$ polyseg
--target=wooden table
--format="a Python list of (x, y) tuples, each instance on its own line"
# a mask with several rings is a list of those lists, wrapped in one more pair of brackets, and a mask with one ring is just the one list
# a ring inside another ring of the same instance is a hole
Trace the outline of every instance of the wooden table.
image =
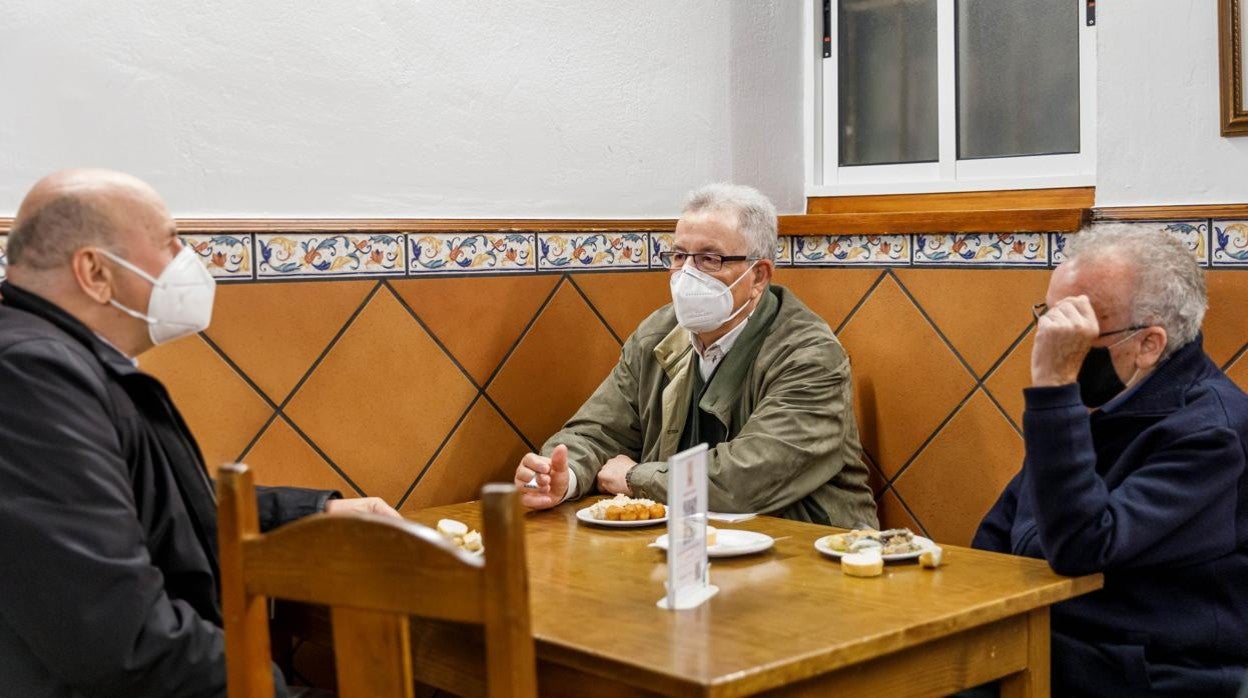
[[(1049, 605), (1101, 588), (1101, 575), (1072, 578), (1055, 575), (1043, 561), (946, 546), (943, 566), (932, 571), (911, 563), (889, 563), (882, 578), (851, 578), (842, 574), (839, 564), (814, 550), (814, 540), (836, 529), (762, 516), (740, 524), (714, 526), (759, 531), (779, 539), (771, 550), (750, 556), (711, 560), (710, 578), (721, 591), (698, 609), (673, 613), (656, 608), (666, 574), (665, 553), (646, 546), (666, 528), (605, 529), (578, 523), (573, 514), (588, 501), (528, 514), (526, 529), (533, 629), (539, 661), (539, 682), (542, 696), (610, 696), (665, 695), (721, 697), (761, 694), (769, 696), (937, 696), (1002, 678), (1002, 696), (1047, 696), (1049, 691)], [(464, 695), (483, 694), (480, 632), (447, 624), (416, 623), (413, 630), (414, 661), (420, 682)], [(439, 518), (454, 518), (479, 528), (477, 504), (467, 503), (419, 511), (409, 518), (433, 526)]]

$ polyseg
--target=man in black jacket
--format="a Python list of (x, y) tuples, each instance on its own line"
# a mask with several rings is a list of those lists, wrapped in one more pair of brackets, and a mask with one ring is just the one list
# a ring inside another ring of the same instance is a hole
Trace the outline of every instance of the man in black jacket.
[(1026, 458), (1023, 467), (985, 518), (973, 542), (975, 547), (1045, 559), (1058, 574), (1104, 573), (1104, 589), (1057, 605), (1052, 610), (1052, 694), (1064, 696), (1233, 696), (1248, 663), (1248, 396), (1204, 353), (1199, 332), (1207, 301), (1203, 274), (1183, 244), (1164, 232), (1109, 228), (1080, 233), (1070, 243), (1067, 259), (1052, 275), (1045, 304), (1035, 308), (1038, 320), (1023, 422)]
[[(134, 358), (154, 345), (205, 329), (211, 314), (214, 282), (188, 248), (181, 246), (173, 222), (157, 194), (140, 181), (118, 173), (80, 170), (58, 173), (38, 182), (22, 203), (9, 239), (9, 280), (0, 286), (0, 329), (0, 694), (17, 696), (218, 696), (226, 694), (213, 486), (196, 443), (160, 382), (140, 371)], [(314, 512), (398, 514), (378, 498), (343, 500), (334, 492), (268, 487), (258, 494), (262, 528), (271, 528)]]

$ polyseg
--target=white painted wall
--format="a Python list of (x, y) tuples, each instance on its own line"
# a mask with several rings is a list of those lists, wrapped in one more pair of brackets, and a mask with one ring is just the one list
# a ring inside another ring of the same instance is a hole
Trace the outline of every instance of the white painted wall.
[(1217, 1), (1213, 0), (1101, 0), (1098, 21), (1098, 166), (1096, 202), (1098, 206), (1228, 203), (1248, 202), (1248, 137), (1222, 138), (1219, 133)]
[(387, 0), (311, 3), (301, 0), (143, 0), (103, 3), (86, 0), (6, 0), (0, 4), (0, 215), (12, 215), (24, 191), (43, 173), (78, 164), (124, 169), (148, 180), (164, 194), (176, 216), (673, 217), (686, 190), (708, 181), (731, 180), (755, 184), (772, 196), (784, 212), (803, 209), (801, 160), (800, 5), (794, 0), (654, 0), (500, 1)]
[[(358, 0), (348, 3), (309, 3), (298, 0), (139, 0), (107, 4), (85, 0), (7, 0), (0, 4), (0, 215), (11, 215), (28, 185), (45, 172), (77, 164), (127, 169), (153, 183), (181, 216), (645, 217), (674, 215), (683, 192), (706, 181), (733, 180), (755, 184), (772, 196), (784, 213), (803, 210), (799, 0), (648, 0), (512, 1)], [(1218, 132), (1216, 1), (1212, 0), (1101, 0), (1098, 32), (1098, 206), (1248, 202), (1248, 138), (1222, 138)]]

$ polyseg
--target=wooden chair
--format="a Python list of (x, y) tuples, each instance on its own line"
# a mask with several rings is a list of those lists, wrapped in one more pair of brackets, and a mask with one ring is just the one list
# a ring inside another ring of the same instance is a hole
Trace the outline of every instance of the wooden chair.
[(409, 616), (483, 625), (486, 650), (486, 684), (489, 697), (536, 696), (535, 650), (531, 633), (522, 514), (513, 485), (489, 484), (482, 489), (484, 558), (466, 553), (431, 528), (383, 516), (312, 516), (260, 535), (252, 473), (243, 465), (222, 466), (218, 474), (219, 547), (229, 696), (233, 698), (271, 698), (274, 694), (267, 611), (269, 598), (280, 598), (330, 606), (339, 691), (341, 698), (411, 697), (414, 690)]

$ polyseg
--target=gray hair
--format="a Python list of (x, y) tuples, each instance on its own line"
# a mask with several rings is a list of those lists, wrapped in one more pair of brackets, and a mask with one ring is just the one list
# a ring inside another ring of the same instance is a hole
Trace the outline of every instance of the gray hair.
[(1087, 228), (1071, 237), (1066, 249), (1067, 259), (1085, 258), (1091, 261), (1097, 258), (1109, 258), (1128, 261), (1137, 269), (1136, 286), (1131, 296), (1131, 324), (1136, 325), (1156, 325), (1164, 328), (1168, 336), (1165, 357), (1195, 339), (1199, 332), (1208, 305), (1204, 274), (1187, 245), (1171, 233), (1129, 224), (1102, 224)]
[(113, 247), (115, 242), (115, 228), (109, 217), (82, 197), (65, 195), (57, 197), (41, 207), (31, 216), (19, 221), (9, 236), (7, 250), (10, 266), (44, 271), (67, 266), (76, 250), (88, 246)]
[(722, 212), (735, 213), (738, 221), (738, 228), (746, 239), (749, 256), (775, 260), (778, 243), (777, 232), (777, 214), (774, 204), (763, 194), (753, 187), (724, 183), (717, 183), (704, 186), (688, 193), (681, 215), (709, 212)]

